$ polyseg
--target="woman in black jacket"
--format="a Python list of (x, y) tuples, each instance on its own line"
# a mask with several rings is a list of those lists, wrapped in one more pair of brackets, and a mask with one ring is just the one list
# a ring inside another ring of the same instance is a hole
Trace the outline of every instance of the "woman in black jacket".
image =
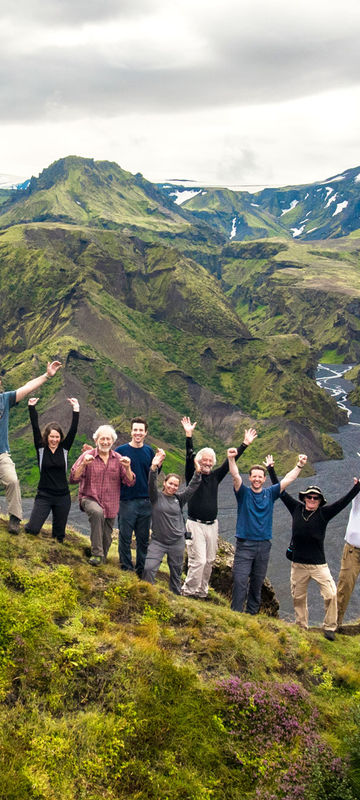
[[(325, 637), (330, 641), (334, 641), (337, 624), (337, 610), (336, 587), (325, 558), (324, 545), (327, 523), (348, 505), (360, 490), (360, 481), (355, 477), (354, 485), (347, 494), (333, 503), (328, 504), (320, 488), (314, 485), (299, 493), (299, 502), (285, 491), (279, 496), (293, 517), (292, 530), (292, 539), (291, 590), (294, 606), (296, 623), (307, 630), (308, 623), (307, 591), (309, 582), (312, 578), (319, 584), (325, 607), (325, 615), (323, 623)], [(272, 456), (267, 456), (265, 463), (267, 467), (272, 483), (277, 483), (278, 479), (275, 471)]]
[(29, 398), (28, 405), (34, 440), (40, 472), (40, 479), (30, 519), (25, 528), (26, 532), (36, 535), (40, 532), (42, 526), (51, 512), (53, 517), (52, 530), (52, 537), (63, 543), (65, 535), (65, 530), (71, 503), (69, 488), (66, 474), (68, 453), (73, 443), (77, 431), (79, 416), (79, 404), (76, 398), (67, 398), (73, 409), (71, 426), (65, 438), (59, 423), (53, 422), (46, 425), (42, 433), (39, 428), (37, 412), (35, 406), (39, 398)]

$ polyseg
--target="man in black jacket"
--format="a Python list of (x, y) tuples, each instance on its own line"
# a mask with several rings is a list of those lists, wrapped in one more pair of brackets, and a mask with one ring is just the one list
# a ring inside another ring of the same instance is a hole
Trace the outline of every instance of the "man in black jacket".
[[(196, 454), (196, 460), (200, 463), (201, 477), (201, 482), (200, 486), (188, 502), (188, 518), (186, 527), (192, 538), (186, 541), (188, 557), (188, 573), (182, 588), (182, 594), (186, 596), (192, 596), (202, 599), (207, 597), (210, 577), (218, 546), (218, 486), (230, 469), (227, 458), (221, 466), (214, 470), (216, 459), (214, 449), (205, 447)], [(190, 417), (183, 417), (181, 423), (186, 433), (186, 457), (185, 478), (188, 485), (194, 473), (194, 462), (195, 452), (193, 448), (192, 435), (197, 423), (191, 423)], [(257, 435), (256, 430), (251, 428), (245, 431), (244, 440), (237, 452), (237, 458), (243, 453), (247, 446), (253, 442)]]

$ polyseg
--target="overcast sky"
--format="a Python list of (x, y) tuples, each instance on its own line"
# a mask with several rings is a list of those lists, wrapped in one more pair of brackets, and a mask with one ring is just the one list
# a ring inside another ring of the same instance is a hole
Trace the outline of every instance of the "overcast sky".
[(360, 163), (360, 0), (215, 0), (45, 0), (0, 0), (0, 173), (22, 176), (36, 175), (57, 158), (72, 154), (116, 161), (126, 170), (143, 173), (148, 180), (191, 179), (201, 183), (237, 186), (250, 184), (277, 185), (323, 180)]

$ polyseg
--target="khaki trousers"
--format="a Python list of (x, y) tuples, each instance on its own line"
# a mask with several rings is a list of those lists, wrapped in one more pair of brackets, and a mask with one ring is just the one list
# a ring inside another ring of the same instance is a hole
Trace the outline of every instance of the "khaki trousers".
[(360, 548), (357, 548), (345, 542), (343, 550), (339, 577), (337, 587), (337, 599), (338, 613), (337, 620), (339, 627), (342, 624), (344, 615), (346, 610), (357, 579), (360, 572)]
[(325, 614), (323, 625), (324, 629), (328, 630), (335, 631), (337, 626), (337, 610), (336, 587), (327, 564), (316, 565), (296, 563), (293, 562), (291, 566), (291, 590), (294, 606), (296, 623), (304, 628), (308, 628), (308, 616), (307, 593), (309, 581), (312, 579), (319, 583), (321, 594), (324, 600)]
[(103, 510), (95, 500), (86, 497), (81, 500), (81, 508), (87, 513), (90, 524), (90, 535), (92, 556), (100, 557), (106, 559), (112, 540), (112, 533), (114, 524), (116, 518), (105, 518)]
[(22, 520), (22, 511), (20, 485), (18, 480), (14, 463), (8, 453), (0, 453), (0, 481), (5, 487), (5, 491), (9, 515), (13, 515)]
[(191, 520), (187, 520), (186, 526), (188, 531), (192, 534), (192, 540), (186, 540), (186, 544), (188, 557), (188, 569), (187, 576), (182, 588), (183, 595), (197, 595), (200, 597), (206, 597), (208, 593), (209, 582), (218, 547), (218, 521), (216, 520), (210, 525), (208, 525)]

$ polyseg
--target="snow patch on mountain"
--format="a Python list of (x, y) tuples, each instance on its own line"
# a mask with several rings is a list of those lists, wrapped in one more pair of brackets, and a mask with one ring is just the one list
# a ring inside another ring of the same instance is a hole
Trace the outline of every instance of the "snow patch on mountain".
[(236, 230), (237, 232), (236, 223), (236, 216), (235, 216), (232, 221), (232, 227), (229, 238), (230, 240), (236, 236)]
[(360, 173), (355, 177), (354, 181), (355, 183), (360, 182)]
[(174, 202), (179, 205), (183, 204), (183, 203), (199, 194), (201, 190), (178, 190), (170, 193), (170, 196), (175, 196), (176, 198)]
[(293, 228), (289, 229), (293, 232), (293, 238), (300, 236), (303, 231), (305, 226), (303, 225), (299, 228)]
[(344, 201), (342, 202), (337, 204), (335, 211), (332, 216), (334, 216), (342, 212), (348, 205), (348, 201)]
[(328, 200), (329, 201), (325, 204), (325, 208), (329, 207), (331, 203), (335, 201), (337, 196), (337, 193), (335, 193), (335, 194), (331, 196)]
[(333, 187), (325, 186), (327, 194), (325, 200), (327, 200), (330, 194), (334, 191)]

